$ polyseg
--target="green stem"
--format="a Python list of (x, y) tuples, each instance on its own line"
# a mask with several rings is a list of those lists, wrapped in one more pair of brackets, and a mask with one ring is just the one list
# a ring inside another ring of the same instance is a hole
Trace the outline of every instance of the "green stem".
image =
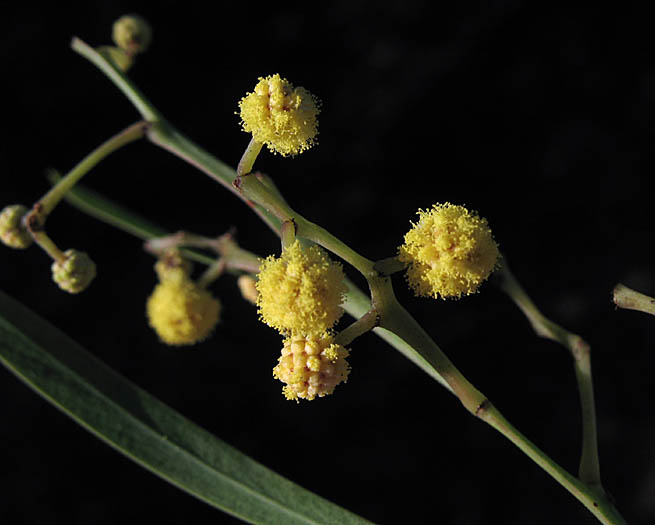
[(148, 123), (144, 121), (140, 121), (126, 128), (106, 141), (90, 153), (56, 184), (40, 199), (38, 212), (41, 216), (41, 223), (45, 223), (45, 218), (52, 211), (65, 195), (82, 177), (107, 156), (127, 144), (143, 137)]
[(619, 283), (613, 288), (613, 301), (617, 306), (621, 308), (639, 311), (653, 315), (655, 315), (655, 299), (651, 297), (629, 288), (624, 285)]
[(49, 237), (44, 230), (34, 231), (29, 230), (35, 242), (56, 262), (62, 264), (66, 260), (66, 256), (64, 254), (55, 244)]
[(478, 409), (477, 416), (497, 430), (507, 438), (577, 499), (602, 523), (608, 525), (619, 525), (627, 523), (607, 497), (602, 488), (585, 483), (568, 473), (510, 424), (491, 403), (487, 402)]
[(569, 332), (544, 316), (529, 297), (509, 269), (507, 262), (503, 261), (502, 267), (497, 271), (493, 281), (513, 300), (526, 316), (530, 322), (537, 335), (558, 342), (568, 349), (572, 356), (578, 386), (582, 417), (582, 443), (579, 470), (580, 479), (589, 484), (601, 487), (601, 482), (597, 440), (597, 434), (594, 395), (589, 345), (577, 335)]
[(130, 82), (128, 78), (123, 72), (116, 68), (112, 62), (108, 60), (100, 53), (77, 37), (73, 37), (71, 44), (71, 48), (78, 53), (86, 58), (102, 71), (123, 93), (137, 109), (145, 120), (152, 123), (163, 120), (162, 116), (137, 88)]
[(380, 315), (380, 325), (394, 332), (425, 356), (439, 373), (448, 383), (467, 410), (500, 432), (577, 499), (604, 524), (623, 524), (625, 521), (607, 498), (599, 484), (576, 478), (567, 472), (510, 424), (491, 403), (486, 396), (476, 389), (459, 371), (416, 321), (396, 300), (388, 278), (380, 277), (378, 282), (371, 283), (371, 290)]
[(365, 315), (360, 318), (343, 330), (335, 337), (334, 342), (339, 345), (346, 346), (352, 343), (357, 338), (372, 330), (379, 322), (379, 316), (376, 310), (369, 310)]
[(236, 178), (236, 172), (226, 164), (217, 159), (206, 151), (198, 146), (171, 126), (167, 124), (158, 123), (149, 128), (147, 136), (152, 143), (175, 155), (201, 171), (233, 193), (248, 205), (274, 232), (278, 234), (281, 221), (272, 214), (244, 198), (242, 194), (234, 188), (233, 182)]
[(144, 244), (145, 250), (159, 257), (173, 249), (190, 248), (188, 247), (209, 249), (218, 254), (226, 270), (239, 270), (251, 273), (259, 273), (259, 257), (243, 249), (234, 241), (232, 231), (215, 238), (211, 238), (182, 231), (174, 234), (148, 238)]
[(407, 265), (394, 256), (395, 257), (391, 257), (376, 261), (374, 267), (376, 271), (383, 275), (391, 275), (395, 273), (399, 272), (405, 269)]
[(219, 258), (211, 264), (199, 278), (197, 281), (198, 286), (202, 288), (206, 288), (223, 274), (227, 268), (227, 263), (224, 258)]
[(256, 141), (253, 137), (250, 141), (241, 159), (238, 164), (237, 169), (237, 176), (245, 175), (251, 172), (255, 161), (259, 154), (262, 148), (263, 143)]
[(258, 204), (282, 221), (293, 221), (296, 227), (296, 236), (310, 240), (322, 246), (337, 255), (357, 269), (367, 278), (378, 276), (377, 272), (373, 269), (374, 263), (360, 255), (325, 229), (307, 220), (289, 207), (287, 203), (282, 199), (254, 174), (238, 177), (233, 185), (242, 193), (244, 197)]
[(397, 300), (394, 293), (390, 277), (379, 276), (368, 280), (372, 297), (372, 306), (377, 311), (379, 318), (379, 326), (395, 333), (421, 354), (446, 382), (468, 411), (475, 415), (477, 409), (486, 399), (459, 371), (422, 327)]

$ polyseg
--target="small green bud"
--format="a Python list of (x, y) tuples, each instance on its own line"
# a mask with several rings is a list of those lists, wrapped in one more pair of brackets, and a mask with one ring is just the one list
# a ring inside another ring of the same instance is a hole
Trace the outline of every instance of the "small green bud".
[(8, 246), (17, 249), (24, 249), (30, 246), (33, 242), (33, 238), (22, 223), (22, 219), (29, 211), (27, 207), (18, 204), (5, 207), (0, 214), (0, 240)]
[(96, 265), (86, 253), (74, 249), (70, 249), (64, 252), (65, 260), (62, 262), (53, 262), (52, 267), (53, 279), (61, 289), (70, 293), (75, 294), (81, 292), (87, 288), (96, 275)]
[(131, 55), (137, 54), (145, 51), (150, 45), (152, 38), (152, 29), (146, 20), (137, 15), (124, 15), (113, 23), (112, 39), (120, 49), (121, 48)]

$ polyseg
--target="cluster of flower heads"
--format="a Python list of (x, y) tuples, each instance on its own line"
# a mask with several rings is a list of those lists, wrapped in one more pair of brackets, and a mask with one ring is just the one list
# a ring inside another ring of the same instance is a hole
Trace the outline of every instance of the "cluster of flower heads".
[(211, 333), (218, 322), (221, 309), (221, 303), (207, 291), (192, 280), (190, 276), (190, 264), (174, 254), (164, 257), (156, 263), (155, 268), (160, 281), (147, 301), (146, 310), (150, 326), (155, 330), (162, 342), (175, 346), (191, 345), (206, 339)]
[(446, 203), (434, 205), (430, 210), (419, 210), (419, 220), (405, 236), (404, 243), (399, 249), (399, 260), (408, 264), (407, 277), (408, 282), (417, 295), (438, 298), (458, 298), (475, 292), (482, 282), (486, 280), (498, 264), (499, 251), (486, 220), (462, 206)]
[(286, 398), (292, 400), (304, 399), (312, 400), (332, 393), (336, 385), (347, 380), (349, 368), (346, 358), (349, 354), (347, 349), (335, 343), (331, 329), (343, 314), (342, 302), (346, 291), (343, 271), (340, 264), (330, 260), (324, 251), (318, 246), (305, 247), (297, 240), (286, 248), (279, 257), (271, 256), (262, 261), (257, 283), (258, 298), (257, 303), (260, 316), (263, 322), (278, 330), (285, 338), (281, 356), (273, 372), (274, 377), (286, 384), (282, 391)]
[(320, 111), (320, 101), (304, 88), (294, 86), (278, 74), (264, 78), (260, 77), (255, 89), (240, 100), (239, 105), (243, 131), (253, 134), (253, 140), (267, 145), (268, 149), (274, 153), (279, 153), (283, 156), (296, 155), (312, 147), (316, 142), (318, 121), (317, 117)]

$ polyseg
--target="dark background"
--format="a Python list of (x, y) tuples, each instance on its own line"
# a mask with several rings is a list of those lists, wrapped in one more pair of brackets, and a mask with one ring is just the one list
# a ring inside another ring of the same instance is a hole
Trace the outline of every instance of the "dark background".
[[(0, 202), (32, 204), (47, 188), (43, 172), (51, 165), (65, 172), (102, 141), (139, 118), (134, 108), (94, 67), (67, 47), (73, 34), (94, 45), (109, 44), (111, 23), (123, 13), (139, 12), (154, 25), (154, 44), (129, 75), (174, 125), (226, 162), (235, 166), (249, 138), (238, 129), (237, 102), (262, 76), (278, 72), (323, 99), (319, 146), (293, 160), (262, 153), (256, 166), (272, 175), (294, 208), (372, 259), (393, 255), (418, 208), (445, 201), (468, 205), (487, 218), (514, 271), (545, 314), (586, 338), (592, 345), (603, 481), (630, 524), (655, 521), (655, 422), (652, 415), (655, 320), (643, 313), (614, 310), (610, 291), (617, 281), (654, 295), (652, 195), (644, 186), (652, 176), (655, 81), (651, 19), (642, 8), (543, 8), (512, 1), (444, 5), (415, 0), (383, 3), (350, 0), (311, 4), (223, 3), (213, 11), (193, 2), (161, 1), (155, 9), (130, 2), (88, 2), (79, 9), (25, 2), (4, 8)], [(580, 504), (499, 434), (468, 414), (454, 397), (373, 334), (352, 344), (351, 377), (330, 397), (298, 405), (285, 401), (271, 373), (281, 346), (278, 334), (257, 321), (254, 308), (241, 300), (232, 277), (223, 278), (212, 288), (224, 304), (223, 321), (211, 340), (189, 349), (163, 347), (145, 322), (144, 303), (155, 283), (151, 257), (142, 252), (139, 241), (62, 205), (48, 221), (48, 231), (62, 249), (73, 247), (87, 251), (98, 264), (99, 276), (87, 292), (73, 297), (59, 291), (50, 279), (49, 259), (35, 247), (22, 253), (0, 248), (0, 287), (64, 330), (102, 360), (197, 423), (279, 473), (377, 523), (595, 523)], [(158, 523), (232, 523), (236, 521), (151, 475), (88, 434), (6, 372), (0, 370), (0, 523), (139, 524), (155, 516)], [(578, 468), (580, 415), (573, 367), (565, 349), (535, 336), (517, 308), (491, 284), (464, 301), (415, 300), (398, 277), (397, 294), (464, 373), (523, 432), (571, 472)], [(241, 245), (264, 256), (279, 249), (278, 241), (244, 205), (201, 173), (144, 141), (114, 154), (89, 174), (85, 183), (167, 228), (216, 235), (236, 225)]]

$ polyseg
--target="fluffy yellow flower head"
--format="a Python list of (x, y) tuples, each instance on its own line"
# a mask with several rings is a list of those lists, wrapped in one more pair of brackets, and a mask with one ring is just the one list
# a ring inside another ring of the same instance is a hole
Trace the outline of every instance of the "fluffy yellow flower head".
[(267, 324), (284, 334), (299, 333), (310, 335), (322, 334), (331, 328), (343, 314), (342, 301), (347, 290), (341, 265), (329, 259), (324, 250), (317, 246), (304, 249), (297, 239), (292, 245), (285, 249), (279, 259), (271, 255), (262, 262), (258, 276), (257, 289), (259, 293), (257, 304), (261, 319)]
[(287, 399), (296, 401), (300, 398), (310, 400), (332, 394), (335, 386), (347, 380), (350, 368), (346, 360), (349, 354), (348, 350), (341, 346), (333, 343), (333, 337), (327, 334), (320, 336), (294, 336), (285, 340), (281, 355), (276, 366), (273, 370), (273, 376), (287, 385), (283, 387), (283, 393)]
[(167, 274), (155, 288), (147, 303), (146, 308), (150, 326), (154, 329), (163, 342), (170, 345), (191, 345), (207, 338), (219, 320), (221, 305), (209, 292), (200, 287), (185, 274), (177, 270)]
[(314, 145), (317, 134), (317, 116), (320, 111), (320, 103), (316, 97), (302, 87), (296, 87), (277, 74), (260, 79), (253, 92), (248, 94), (240, 100), (239, 105), (243, 130), (252, 134), (255, 140), (266, 145), (271, 152), (286, 156), (299, 154)]
[(407, 280), (417, 295), (447, 298), (458, 298), (475, 292), (483, 281), (487, 279), (496, 266), (499, 255), (498, 247), (485, 219), (461, 206), (446, 203), (434, 205), (429, 211), (419, 210), (419, 220), (405, 236), (405, 242), (399, 249), (399, 260), (409, 264), (407, 271)]

